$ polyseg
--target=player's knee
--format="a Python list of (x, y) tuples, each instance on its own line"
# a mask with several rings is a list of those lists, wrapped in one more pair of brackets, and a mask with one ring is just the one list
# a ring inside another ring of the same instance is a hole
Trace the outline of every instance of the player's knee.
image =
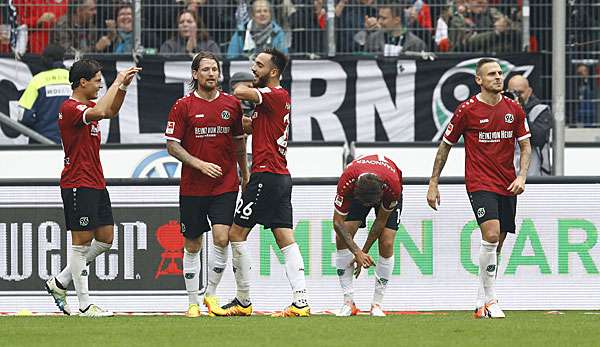
[(217, 233), (213, 234), (213, 244), (220, 247), (225, 247), (228, 245), (229, 241), (228, 233), (226, 232), (222, 233)]
[(189, 240), (191, 239), (185, 239), (185, 243), (184, 246), (185, 250), (189, 253), (197, 253), (201, 250), (202, 242), (201, 238), (197, 239)]
[(392, 239), (384, 239), (386, 240), (381, 240), (381, 242), (379, 242), (379, 249), (380, 255), (385, 257), (389, 257), (394, 254), (393, 253), (394, 240)]

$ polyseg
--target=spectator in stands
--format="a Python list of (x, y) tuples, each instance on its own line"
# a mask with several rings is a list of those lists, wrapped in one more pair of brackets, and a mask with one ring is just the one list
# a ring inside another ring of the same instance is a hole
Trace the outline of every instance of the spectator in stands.
[[(99, 39), (98, 31), (94, 30), (95, 26), (95, 20), (97, 12), (95, 0), (71, 0), (69, 10), (67, 14), (60, 18), (56, 25), (55, 30), (51, 33), (50, 42), (60, 44), (69, 54), (83, 53), (104, 52), (111, 45), (112, 41), (104, 37)], [(114, 30), (114, 23), (105, 23), (110, 36)]]
[(2, 24), (2, 21), (0, 21), (0, 53), (7, 53), (11, 52), (10, 43), (10, 26), (6, 24)]
[(426, 44), (427, 50), (430, 50), (433, 30), (430, 9), (429, 5), (422, 0), (415, 0), (412, 6), (407, 9), (406, 17), (407, 19), (407, 29), (421, 39)]
[(207, 31), (210, 32), (215, 41), (221, 44), (230, 42), (232, 32), (232, 28), (236, 28), (236, 0), (185, 0), (185, 9), (195, 12), (199, 21), (203, 22)]
[(367, 18), (374, 18), (378, 15), (374, 0), (339, 0), (335, 7), (336, 47), (338, 52), (346, 53), (350, 53), (356, 50), (360, 50), (365, 43), (366, 38), (364, 33), (365, 23)]
[[(530, 166), (527, 175), (534, 176), (551, 175), (550, 146), (550, 136), (553, 125), (553, 118), (551, 110), (549, 106), (541, 102), (539, 98), (535, 95), (526, 78), (521, 75), (515, 75), (508, 81), (508, 89), (512, 96), (523, 108), (526, 114), (531, 134), (530, 140), (532, 148)], [(515, 152), (515, 160), (517, 173), (519, 169), (519, 163), (520, 151), (516, 145)]]
[(421, 52), (427, 50), (426, 44), (419, 38), (405, 27), (402, 22), (403, 13), (400, 7), (396, 5), (382, 5), (379, 9), (379, 16), (376, 22), (370, 17), (365, 23), (367, 34), (365, 47), (365, 51), (379, 53), (385, 56), (396, 56), (405, 52)]
[(227, 54), (227, 58), (234, 58), (242, 56), (250, 56), (259, 52), (266, 48), (275, 48), (287, 54), (288, 50), (284, 31), (272, 18), (272, 12), (270, 2), (266, 0), (255, 0), (252, 5), (252, 19), (243, 27), (238, 27), (236, 32), (234, 33), (230, 42)]
[(449, 4), (445, 6), (437, 21), (436, 25), (435, 34), (435, 46), (437, 51), (444, 52), (448, 52), (451, 48), (448, 31), (448, 25), (452, 16), (452, 5)]
[(41, 54), (44, 49), (48, 44), (50, 31), (54, 30), (54, 27), (59, 18), (63, 16), (67, 13), (68, 0), (14, 0), (13, 3), (16, 7), (19, 21), (20, 24), (25, 24), (28, 28), (28, 51), (35, 54)]
[[(55, 44), (49, 44), (43, 52), (42, 58), (42, 62), (47, 70), (37, 74), (33, 77), (19, 101), (19, 105), (24, 109), (24, 111), (21, 123), (29, 127), (40, 134), (57, 143), (61, 143), (61, 139), (58, 124), (58, 118), (59, 110), (63, 102), (71, 96), (71, 87), (68, 76), (69, 72), (63, 64), (65, 51), (63, 47)], [(34, 140), (30, 139), (30, 143), (36, 143)]]
[(468, 0), (466, 10), (457, 5), (457, 11), (451, 20), (450, 29), (450, 38), (455, 51), (469, 51), (502, 52), (520, 50), (520, 36), (510, 20), (494, 7), (490, 7), (487, 0)]
[(178, 13), (182, 10), (181, 5), (175, 0), (143, 0), (142, 23), (142, 32), (147, 32), (151, 31), (154, 33), (156, 40), (147, 46), (158, 49), (162, 43), (171, 38), (174, 30), (177, 26)]
[(176, 36), (164, 42), (160, 49), (160, 54), (184, 54), (182, 53), (194, 54), (203, 51), (211, 52), (217, 55), (221, 54), (220, 49), (218, 44), (210, 38), (204, 27), (203, 23), (198, 20), (196, 13), (189, 10), (182, 10), (178, 16), (178, 31)]
[(595, 99), (600, 98), (599, 91), (590, 75), (590, 67), (586, 64), (581, 63), (576, 66), (576, 76), (578, 77), (576, 81), (576, 94), (577, 101), (575, 115), (575, 122), (577, 126), (589, 127), (595, 125), (597, 121), (596, 116), (598, 108)]
[(293, 29), (292, 50), (296, 53), (306, 53), (310, 55), (318, 55), (326, 53), (326, 26), (327, 24), (326, 11), (324, 7), (324, 0), (307, 0), (298, 4), (296, 12), (291, 16), (291, 20)]

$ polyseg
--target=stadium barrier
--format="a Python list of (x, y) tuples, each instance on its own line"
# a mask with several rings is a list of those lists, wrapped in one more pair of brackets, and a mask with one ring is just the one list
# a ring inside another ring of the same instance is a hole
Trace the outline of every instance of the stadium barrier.
[[(504, 308), (511, 310), (554, 309), (599, 309), (600, 300), (598, 227), (600, 223), (600, 177), (530, 178), (525, 194), (519, 198), (517, 217), (517, 235), (507, 237), (499, 268), (497, 292)], [(178, 181), (174, 179), (128, 179), (108, 181), (115, 217), (115, 241), (111, 250), (98, 258), (91, 267), (90, 286), (93, 299), (104, 307), (123, 312), (183, 312), (188, 304), (181, 272), (182, 240), (178, 230)], [(436, 213), (426, 205), (427, 180), (423, 178), (405, 178), (402, 222), (396, 237), (394, 270), (383, 305), (389, 310), (472, 310), (477, 290), (477, 259), (480, 237), (461, 177), (441, 179), (441, 207)], [(42, 288), (42, 282), (65, 266), (70, 243), (69, 234), (65, 229), (59, 190), (56, 180), (1, 180), (0, 185), (0, 312), (13, 312), (26, 309), (38, 312), (56, 312), (54, 305)], [(335, 248), (332, 216), (336, 179), (332, 178), (295, 179), (293, 197), (295, 234), (304, 259), (309, 298), (314, 311), (337, 309), (342, 300), (335, 267)], [(251, 295), (256, 309), (262, 311), (280, 309), (292, 300), (280, 253), (270, 231), (255, 227), (248, 241), (253, 263)], [(368, 309), (374, 284), (373, 268), (355, 280), (355, 299), (360, 309)], [(224, 299), (234, 296), (235, 286), (230, 265), (217, 292)], [(363, 228), (355, 238), (360, 245), (365, 241), (367, 233)], [(69, 300), (74, 306), (76, 298), (72, 292)], [(370, 255), (378, 259), (375, 245)]]

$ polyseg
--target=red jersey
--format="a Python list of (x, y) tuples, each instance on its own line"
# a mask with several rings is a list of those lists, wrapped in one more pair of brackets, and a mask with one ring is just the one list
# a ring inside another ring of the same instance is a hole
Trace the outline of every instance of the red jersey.
[(259, 95), (259, 101), (252, 116), (252, 125), (253, 129), (252, 144), (252, 165), (251, 172), (267, 172), (279, 174), (289, 174), (286, 157), (291, 105), (291, 100), (287, 90), (281, 87), (272, 88), (267, 87), (255, 89)]
[(200, 97), (197, 93), (193, 92), (181, 98), (173, 105), (169, 114), (165, 135), (166, 139), (179, 142), (191, 155), (201, 160), (221, 166), (223, 176), (216, 178), (212, 178), (193, 168), (183, 165), (181, 175), (180, 194), (184, 196), (214, 196), (229, 192), (238, 191), (239, 181), (237, 170), (237, 160), (233, 143), (233, 137), (243, 137), (242, 120), (242, 111), (240, 103), (236, 98), (226, 93), (220, 92), (215, 99), (209, 101)]
[(82, 187), (98, 189), (104, 189), (106, 185), (100, 160), (99, 152), (101, 139), (101, 133), (98, 125), (98, 121), (87, 121), (85, 117), (87, 111), (95, 106), (95, 102), (82, 103), (69, 97), (61, 106), (58, 119), (62, 142), (65, 155), (64, 160), (64, 168), (61, 175), (60, 184), (60, 188), (77, 188)]
[(359, 157), (350, 163), (344, 171), (338, 182), (337, 189), (337, 194), (334, 203), (334, 207), (337, 213), (344, 215), (348, 214), (357, 180), (360, 175), (367, 173), (375, 174), (384, 183), (382, 202), (381, 207), (389, 211), (395, 207), (402, 193), (402, 172), (392, 160), (384, 156), (378, 155), (367, 155)]
[[(13, 3), (17, 9), (20, 24), (24, 24), (28, 26), (29, 44), (29, 53), (41, 54), (48, 44), (49, 38), (49, 32), (53, 30), (54, 24), (63, 16), (67, 14), (68, 6), (68, 0), (15, 0)], [(55, 21), (50, 23), (46, 22), (41, 23), (38, 28), (37, 21), (44, 13), (51, 13), (55, 15)]]
[(507, 196), (512, 194), (506, 189), (516, 177), (515, 169), (513, 164), (515, 140), (520, 141), (531, 136), (524, 111), (515, 101), (503, 95), (498, 105), (492, 106), (480, 101), (476, 95), (458, 106), (445, 132), (443, 140), (450, 145), (456, 144), (462, 134), (464, 136), (465, 150), (465, 179), (468, 192), (481, 191), (489, 191)]

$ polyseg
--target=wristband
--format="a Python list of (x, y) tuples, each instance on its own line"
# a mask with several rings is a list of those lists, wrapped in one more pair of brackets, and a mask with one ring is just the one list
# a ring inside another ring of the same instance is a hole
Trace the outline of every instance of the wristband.
[(127, 91), (128, 87), (127, 85), (121, 84), (120, 84), (118, 88), (119, 89), (123, 91)]

